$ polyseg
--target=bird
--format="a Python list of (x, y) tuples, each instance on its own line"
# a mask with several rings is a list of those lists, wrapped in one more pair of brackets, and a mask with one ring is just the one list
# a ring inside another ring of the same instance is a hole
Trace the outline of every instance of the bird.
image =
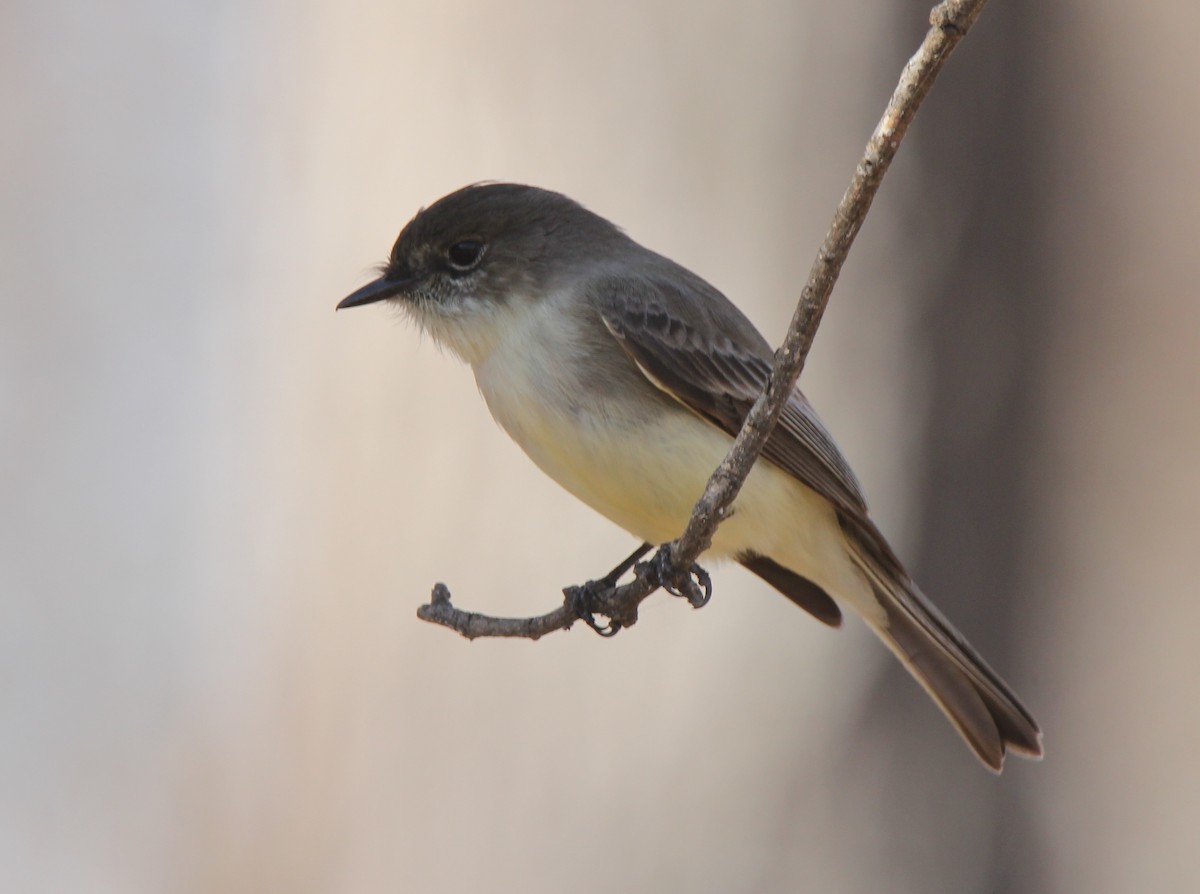
[[(338, 310), (384, 301), (399, 308), (438, 344), (469, 365), (491, 415), (541, 470), (571, 494), (647, 544), (666, 544), (681, 533), (699, 496), (768, 379), (774, 357), (769, 343), (733, 303), (700, 276), (638, 243), (611, 222), (561, 193), (522, 184), (491, 182), (468, 185), (421, 209), (401, 230), (378, 277), (339, 301)], [(921, 591), (871, 518), (861, 484), (807, 398), (796, 388), (705, 556), (735, 560), (825, 625), (839, 627), (845, 608), (859, 616), (934, 700), (983, 765), (998, 774), (1008, 753), (1039, 760), (1043, 756), (1042, 730), (1014, 692)]]

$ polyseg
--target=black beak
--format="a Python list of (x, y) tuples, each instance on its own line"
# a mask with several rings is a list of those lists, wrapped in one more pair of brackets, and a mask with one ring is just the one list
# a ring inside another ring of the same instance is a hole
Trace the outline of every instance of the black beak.
[(363, 286), (339, 302), (336, 308), (338, 310), (375, 303), (402, 294), (413, 285), (415, 278), (410, 276), (395, 276), (387, 273)]

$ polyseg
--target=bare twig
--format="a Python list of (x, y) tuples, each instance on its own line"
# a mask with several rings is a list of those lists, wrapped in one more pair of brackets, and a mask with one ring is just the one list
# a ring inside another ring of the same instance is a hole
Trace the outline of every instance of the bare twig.
[[(610, 633), (636, 622), (638, 605), (660, 586), (698, 606), (707, 602), (707, 592), (696, 583), (704, 573), (693, 563), (711, 544), (713, 536), (761, 452), (799, 376), (841, 267), (907, 129), (948, 57), (979, 16), (988, 0), (947, 0), (931, 10), (929, 30), (916, 54), (906, 64), (887, 108), (870, 139), (815, 260), (784, 341), (778, 352), (768, 385), (752, 407), (728, 455), (714, 471), (680, 539), (661, 547), (650, 561), (636, 564), (639, 553), (600, 581), (564, 589), (564, 604), (548, 614), (528, 619), (495, 618), (454, 608), (444, 584), (435, 586), (430, 604), (419, 607), (418, 618), (449, 627), (466, 637), (521, 637), (535, 639), (555, 630), (566, 629), (583, 617), (598, 631)], [(620, 576), (632, 566), (636, 574), (633, 582), (617, 587)], [(591, 620), (594, 613), (610, 618), (609, 627), (601, 628)]]
[(570, 627), (579, 617), (569, 602), (544, 615), (528, 618), (500, 618), (463, 611), (452, 606), (450, 602), (450, 593), (444, 584), (438, 583), (433, 588), (430, 603), (419, 607), (418, 618), (449, 627), (468, 639), (483, 637), (509, 637), (538, 639), (545, 634)]

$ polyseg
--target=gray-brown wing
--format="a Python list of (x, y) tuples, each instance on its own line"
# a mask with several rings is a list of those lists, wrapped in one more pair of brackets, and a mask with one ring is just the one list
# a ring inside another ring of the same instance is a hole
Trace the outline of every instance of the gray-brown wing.
[[(601, 306), (601, 315), (610, 332), (648, 378), (699, 415), (733, 436), (739, 431), (747, 413), (768, 380), (772, 357), (764, 342), (747, 344), (723, 331), (701, 332), (697, 326), (685, 321), (677, 308), (682, 296), (672, 295), (673, 286), (644, 281), (613, 289)], [(763, 451), (768, 459), (822, 495), (847, 514), (865, 516), (866, 504), (860, 485), (807, 399), (798, 390), (794, 391)], [(720, 324), (709, 315), (701, 324), (710, 329)]]
[[(659, 387), (732, 436), (736, 434), (770, 374), (773, 358), (768, 344), (740, 311), (712, 286), (677, 267), (675, 277), (648, 276), (625, 280), (609, 280), (593, 296), (606, 326), (647, 377)], [(810, 403), (798, 389), (793, 392), (764, 448), (763, 456), (829, 500), (836, 506), (843, 529), (871, 555), (889, 575), (905, 580), (908, 574), (870, 518), (860, 484)], [(680, 272), (687, 276), (679, 285), (675, 282)]]

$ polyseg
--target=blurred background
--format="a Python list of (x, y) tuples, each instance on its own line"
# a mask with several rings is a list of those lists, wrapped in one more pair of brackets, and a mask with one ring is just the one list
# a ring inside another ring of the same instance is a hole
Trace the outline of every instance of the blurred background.
[(360, 892), (1179, 891), (1196, 889), (1200, 805), (1196, 556), (1200, 439), (1198, 128), (1200, 7), (1188, 0), (993, 3), (948, 66), (903, 148), (838, 286), (802, 382), (865, 483), (876, 517), (929, 593), (1026, 699), (1046, 730), (1047, 759), (988, 775), (907, 675), (856, 622), (830, 632), (737, 567), (716, 569), (716, 598), (701, 612), (657, 596), (635, 628), (608, 642), (581, 628), (537, 642), (467, 641), (414, 619), (433, 582), (445, 580), (461, 607), (518, 616), (552, 609), (561, 587), (607, 571), (634, 543), (540, 475), (490, 420), (468, 371), (381, 307), (334, 315), (334, 303), (365, 280), (417, 208), (470, 181), (510, 178), (564, 191), (718, 285), (777, 343), (833, 209), (901, 68), (925, 31), (929, 3), (649, 2), (375, 3), (16, 2), (0, 28), (0, 302), (0, 890), (28, 892)]

